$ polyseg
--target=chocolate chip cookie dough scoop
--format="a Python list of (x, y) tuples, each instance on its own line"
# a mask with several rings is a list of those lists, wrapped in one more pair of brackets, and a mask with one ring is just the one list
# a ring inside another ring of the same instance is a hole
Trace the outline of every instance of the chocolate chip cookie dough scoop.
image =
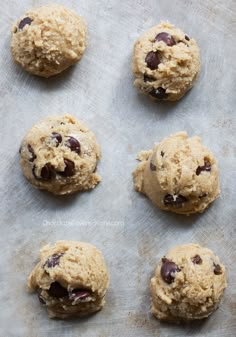
[(151, 280), (150, 287), (152, 299), (151, 308), (151, 312), (160, 320), (176, 322), (193, 320), (206, 318), (216, 310), (219, 304), (227, 285), (225, 268), (216, 255), (212, 251), (197, 244), (185, 244), (187, 245), (178, 246), (170, 250), (167, 255), (163, 257), (156, 270), (154, 276)]
[(70, 241), (58, 241), (52, 246), (48, 245), (43, 247), (40, 252), (40, 261), (33, 270), (28, 279), (28, 288), (30, 292), (36, 291), (40, 302), (47, 307), (50, 318), (59, 318), (64, 319), (76, 316), (84, 316), (101, 310), (105, 303), (105, 296), (109, 283), (109, 274), (102, 254), (97, 248), (90, 244), (82, 242)]
[(158, 207), (164, 210), (176, 213), (189, 215), (193, 213), (202, 212), (219, 196), (220, 191), (219, 186), (218, 169), (216, 161), (212, 153), (206, 147), (202, 145), (200, 138), (196, 136), (189, 138), (186, 132), (179, 132), (162, 141), (154, 146), (153, 150), (143, 151), (137, 157), (141, 161), (133, 173), (134, 179), (134, 183), (136, 191), (143, 193)]
[(79, 16), (74, 12), (58, 4), (51, 4), (30, 10), (15, 23), (12, 29), (11, 50), (14, 61), (22, 66), (27, 71), (35, 75), (41, 76), (46, 78), (60, 73), (69, 67), (79, 62), (86, 48), (87, 29), (86, 24), (83, 18)]
[(96, 141), (95, 135), (81, 122), (69, 115), (63, 116), (50, 116), (42, 120), (32, 127), (23, 139), (20, 150), (20, 162), (23, 173), (30, 183), (36, 187), (59, 195), (68, 194), (84, 190), (92, 189), (100, 182), (101, 178), (96, 172), (97, 163), (100, 158), (100, 148)]
[(174, 26), (166, 22), (162, 22), (145, 33), (135, 42), (132, 69), (136, 78), (134, 84), (141, 92), (156, 100), (163, 100), (176, 101), (183, 97), (188, 90), (193, 86), (200, 72), (200, 52), (196, 41)]

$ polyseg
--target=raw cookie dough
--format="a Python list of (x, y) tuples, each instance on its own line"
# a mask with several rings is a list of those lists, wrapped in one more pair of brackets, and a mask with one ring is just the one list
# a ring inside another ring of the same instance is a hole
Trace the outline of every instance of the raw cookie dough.
[(133, 84), (143, 93), (149, 95), (152, 99), (175, 101), (183, 97), (188, 90), (192, 87), (197, 78), (200, 71), (200, 52), (197, 44), (195, 40), (189, 37), (179, 29), (167, 22), (161, 22), (160, 24), (152, 28), (143, 34), (135, 43), (132, 68), (136, 78)]
[(156, 270), (155, 275), (151, 280), (150, 287), (152, 298), (151, 311), (157, 318), (161, 320), (177, 322), (182, 321), (186, 321), (205, 318), (209, 316), (218, 306), (224, 291), (227, 285), (225, 267), (220, 263), (219, 259), (212, 251), (197, 244), (192, 243), (173, 248), (169, 252), (162, 260), (159, 264)]
[(20, 162), (23, 173), (28, 180), (37, 188), (47, 190), (55, 194), (70, 194), (75, 192), (94, 188), (101, 180), (100, 176), (96, 172), (97, 161), (100, 159), (100, 149), (96, 141), (95, 135), (82, 123), (69, 115), (63, 116), (50, 116), (42, 120), (32, 127), (24, 138), (21, 145), (20, 152), (21, 157)]
[(59, 318), (63, 319), (75, 316), (82, 316), (93, 313), (100, 310), (104, 306), (105, 302), (104, 298), (109, 284), (109, 278), (108, 271), (102, 253), (92, 245), (87, 243), (72, 241), (57, 241), (54, 246), (46, 245), (40, 251), (40, 261), (33, 270), (28, 279), (28, 288), (30, 292), (37, 291), (40, 302), (47, 306), (48, 312), (50, 318)]
[(74, 12), (58, 4), (51, 4), (30, 10), (15, 23), (12, 30), (11, 49), (14, 61), (19, 64), (27, 71), (35, 75), (41, 76), (46, 78), (57, 74), (80, 61), (86, 47), (86, 41), (87, 29), (86, 24), (83, 18), (79, 16)]
[(136, 191), (144, 193), (158, 207), (164, 210), (186, 215), (198, 212), (202, 212), (218, 197), (220, 192), (219, 188), (218, 169), (216, 161), (213, 155), (207, 148), (202, 145), (200, 137), (195, 136), (189, 139), (186, 132), (179, 132), (165, 139), (160, 143), (155, 145), (153, 150), (140, 152), (138, 158), (141, 162), (133, 173), (134, 179), (134, 183)]

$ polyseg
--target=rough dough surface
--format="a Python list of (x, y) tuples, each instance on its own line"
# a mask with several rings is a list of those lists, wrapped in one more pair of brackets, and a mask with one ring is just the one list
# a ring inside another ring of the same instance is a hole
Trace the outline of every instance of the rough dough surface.
[(109, 284), (109, 278), (108, 271), (102, 253), (92, 245), (87, 243), (72, 241), (57, 241), (53, 246), (47, 245), (42, 248), (40, 252), (40, 261), (33, 270), (28, 279), (28, 288), (30, 292), (37, 291), (39, 299), (42, 304), (46, 305), (48, 312), (50, 318), (59, 318), (63, 319), (75, 316), (81, 316), (93, 313), (100, 310), (104, 306), (105, 302), (104, 298)]
[(218, 169), (216, 161), (213, 155), (207, 148), (202, 145), (200, 137), (195, 136), (189, 139), (186, 132), (179, 132), (162, 141), (154, 146), (153, 150), (140, 152), (138, 158), (141, 162), (133, 173), (134, 179), (134, 183), (136, 191), (144, 193), (159, 208), (181, 214), (189, 214), (199, 212), (203, 212), (218, 196), (220, 192), (219, 188)]
[(209, 316), (218, 306), (224, 291), (227, 285), (225, 267), (220, 263), (219, 259), (212, 251), (197, 244), (185, 244), (187, 245), (178, 246), (170, 250), (166, 256), (162, 259), (157, 268), (154, 276), (151, 280), (150, 286), (152, 298), (151, 311), (158, 319), (163, 320), (177, 322), (204, 318)]
[(19, 64), (27, 71), (35, 75), (41, 76), (46, 78), (59, 73), (78, 62), (81, 58), (86, 48), (86, 42), (87, 28), (84, 19), (79, 16), (74, 12), (58, 4), (52, 4), (30, 10), (13, 25), (12, 32), (11, 48), (14, 61)]
[(96, 141), (95, 135), (82, 123), (69, 115), (63, 116), (50, 116), (42, 120), (32, 127), (23, 139), (20, 150), (21, 157), (20, 162), (23, 173), (28, 180), (36, 187), (40, 189), (44, 189), (55, 194), (70, 194), (78, 191), (92, 189), (100, 182), (101, 178), (96, 172), (97, 161), (100, 159), (100, 149)]
[(200, 52), (197, 44), (195, 40), (189, 37), (179, 29), (172, 25), (166, 22), (162, 22), (145, 33), (135, 42), (132, 69), (136, 78), (133, 84), (143, 93), (149, 95), (152, 99), (175, 101), (180, 99), (193, 85), (200, 71)]

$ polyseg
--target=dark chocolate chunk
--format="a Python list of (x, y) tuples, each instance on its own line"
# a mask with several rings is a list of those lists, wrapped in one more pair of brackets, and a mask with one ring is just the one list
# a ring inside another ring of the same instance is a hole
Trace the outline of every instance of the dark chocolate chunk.
[(156, 171), (157, 169), (156, 165), (154, 165), (151, 161), (150, 163), (150, 170), (152, 171)]
[(48, 259), (44, 265), (45, 266), (49, 268), (52, 268), (58, 265), (59, 265), (60, 259), (64, 254), (65, 253), (56, 253), (58, 254), (54, 254), (48, 258)]
[(64, 171), (63, 172), (59, 172), (57, 173), (64, 177), (70, 177), (74, 175), (75, 173), (75, 166), (74, 162), (68, 159), (64, 159), (65, 167)]
[(58, 145), (62, 142), (62, 138), (61, 134), (57, 133), (58, 132), (53, 132), (51, 137), (52, 137), (53, 140), (56, 140), (56, 147), (58, 147)]
[(54, 166), (49, 163), (47, 163), (43, 166), (45, 167), (42, 167), (41, 172), (41, 178), (44, 180), (50, 180), (54, 178), (56, 174)]
[(66, 289), (60, 285), (61, 284), (57, 282), (53, 282), (50, 286), (49, 291), (48, 289), (48, 294), (53, 297), (58, 298), (60, 298), (68, 296), (68, 293)]
[(153, 97), (158, 99), (162, 99), (167, 98), (168, 94), (166, 94), (166, 90), (164, 88), (160, 87), (156, 88), (152, 88), (152, 90), (148, 93)]
[(184, 196), (180, 195), (174, 195), (174, 196), (170, 194), (167, 194), (164, 198), (164, 204), (167, 206), (182, 206), (183, 203), (187, 202), (187, 200)]
[(185, 39), (188, 41), (190, 41), (190, 38), (186, 35), (185, 34)]
[(161, 156), (164, 157), (165, 154), (162, 150), (161, 152)]
[(175, 203), (178, 205), (180, 205), (187, 201), (187, 200), (184, 196), (180, 195), (179, 194), (176, 198)]
[(220, 265), (219, 264), (215, 264), (214, 262), (214, 274), (217, 275), (221, 275), (222, 273), (222, 269)]
[(162, 260), (161, 275), (162, 279), (167, 283), (170, 284), (173, 282), (174, 282), (175, 277), (175, 273), (180, 271), (180, 270), (176, 264), (172, 261), (166, 258), (163, 258)]
[(160, 58), (158, 54), (158, 52), (154, 52), (153, 51), (149, 52), (146, 56), (145, 61), (147, 63), (147, 67), (152, 70), (154, 70), (158, 68), (158, 66), (161, 62)]
[(198, 255), (196, 255), (191, 259), (194, 264), (201, 264), (202, 262), (202, 260), (200, 256)]
[(69, 293), (69, 299), (73, 301), (81, 301), (81, 302), (85, 301), (88, 296), (90, 296), (90, 292), (88, 290), (82, 289), (74, 289), (73, 291)]
[(156, 41), (161, 41), (165, 42), (167, 46), (172, 46), (176, 44), (176, 42), (172, 35), (169, 35), (171, 34), (164, 32), (162, 32), (158, 34), (155, 38)]
[(36, 156), (34, 151), (31, 145), (29, 143), (28, 145), (28, 150), (30, 154), (30, 158), (29, 161), (32, 162), (38, 157)]
[(203, 166), (198, 166), (196, 170), (196, 175), (200, 175), (202, 171), (203, 173), (203, 171), (210, 172), (211, 170), (211, 164), (207, 159), (206, 161), (205, 159), (204, 164)]
[(173, 195), (167, 194), (164, 198), (164, 203), (166, 206), (171, 205), (175, 204), (174, 203), (174, 199)]
[(18, 25), (19, 30), (21, 30), (27, 25), (31, 25), (31, 24), (33, 20), (29, 17), (25, 17), (24, 19), (20, 21), (19, 26)]
[(81, 149), (80, 142), (75, 138), (70, 136), (66, 142), (65, 145), (71, 149), (71, 151), (73, 151), (77, 153), (79, 155), (81, 153)]

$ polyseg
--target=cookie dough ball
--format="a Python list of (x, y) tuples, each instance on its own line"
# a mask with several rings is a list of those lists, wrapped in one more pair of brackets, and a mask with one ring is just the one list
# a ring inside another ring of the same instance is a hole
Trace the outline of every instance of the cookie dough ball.
[(215, 311), (219, 304), (225, 288), (227, 287), (225, 268), (220, 262), (218, 257), (214, 255), (212, 251), (197, 244), (185, 244), (187, 245), (178, 246), (170, 250), (168, 254), (162, 259), (157, 268), (154, 276), (151, 280), (150, 287), (152, 298), (151, 311), (158, 319), (168, 321), (178, 322), (206, 318)]
[(40, 261), (33, 270), (28, 279), (28, 288), (30, 292), (37, 291), (40, 302), (47, 307), (50, 318), (59, 318), (63, 319), (75, 316), (84, 316), (95, 312), (101, 310), (105, 303), (104, 299), (109, 283), (109, 278), (108, 271), (102, 253), (92, 245), (87, 243), (72, 241), (59, 241), (53, 246), (48, 245), (42, 248), (40, 252)]
[(160, 143), (155, 145), (153, 150), (140, 152), (138, 158), (141, 162), (133, 173), (134, 179), (134, 183), (136, 191), (144, 193), (155, 205), (161, 209), (187, 215), (193, 213), (202, 212), (220, 195), (217, 163), (213, 155), (207, 148), (202, 145), (200, 137), (195, 136), (189, 139), (186, 132), (180, 132), (165, 139)]
[(85, 20), (73, 12), (60, 5), (52, 4), (30, 10), (15, 23), (12, 30), (11, 49), (14, 61), (19, 64), (27, 71), (35, 75), (41, 76), (46, 78), (60, 73), (72, 65), (76, 64), (81, 59), (86, 47), (86, 40), (87, 30)]
[(166, 22), (161, 22), (160, 24), (152, 28), (142, 35), (137, 41), (134, 48), (133, 62), (132, 66), (133, 72), (136, 78), (134, 84), (141, 92), (157, 100), (164, 100), (175, 101), (180, 99), (193, 85), (197, 78), (200, 71), (200, 52), (195, 40), (188, 37), (185, 33)]
[(95, 187), (101, 180), (100, 176), (95, 173), (98, 159), (100, 158), (100, 149), (96, 141), (95, 135), (82, 123), (69, 115), (63, 116), (50, 116), (42, 120), (30, 129), (24, 138), (21, 145), (20, 152), (21, 157), (20, 162), (23, 173), (30, 183), (39, 189), (43, 189), (58, 195), (69, 194), (79, 191), (91, 189)]

